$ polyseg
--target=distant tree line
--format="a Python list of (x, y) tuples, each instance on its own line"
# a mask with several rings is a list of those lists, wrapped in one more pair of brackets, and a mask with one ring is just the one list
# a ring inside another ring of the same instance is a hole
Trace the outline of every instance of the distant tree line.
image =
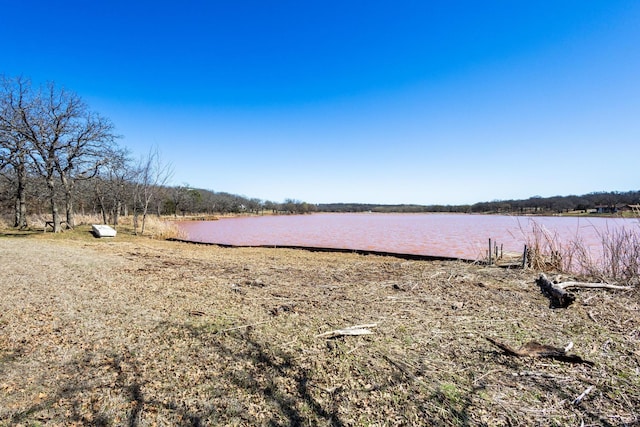
[(113, 124), (106, 118), (91, 110), (77, 94), (52, 83), (35, 88), (27, 78), (12, 78), (0, 76), (0, 211), (5, 214), (11, 212), (13, 225), (18, 228), (28, 228), (28, 214), (50, 215), (50, 223), (55, 232), (74, 227), (76, 213), (100, 215), (103, 222), (117, 225), (120, 215), (132, 215), (134, 219), (134, 230), (144, 233), (146, 219), (148, 214), (163, 215), (261, 213), (267, 211), (279, 213), (307, 213), (315, 210), (315, 206), (291, 199), (280, 203), (192, 188), (187, 185), (168, 186), (173, 173), (169, 164), (163, 162), (158, 151), (153, 149), (143, 158), (135, 160), (126, 148), (118, 146)]
[(596, 211), (611, 213), (628, 205), (640, 205), (640, 191), (617, 192), (595, 192), (579, 196), (574, 195), (546, 197), (534, 196), (527, 199), (517, 200), (497, 200), (466, 205), (426, 205), (402, 204), (390, 205), (347, 203), (319, 204), (316, 209), (321, 212), (344, 212), (417, 213), (435, 212), (460, 213), (482, 213), (525, 214), (553, 214), (573, 212), (577, 211), (585, 213)]
[(611, 213), (628, 205), (636, 205), (640, 204), (640, 191), (635, 191), (621, 192), (613, 191), (611, 192), (594, 192), (578, 196), (577, 195), (544, 197), (536, 196), (523, 200), (507, 200), (477, 203), (471, 206), (471, 212), (500, 212), (522, 214), (551, 213), (565, 213), (578, 211), (586, 213), (590, 211), (599, 210), (603, 212)]

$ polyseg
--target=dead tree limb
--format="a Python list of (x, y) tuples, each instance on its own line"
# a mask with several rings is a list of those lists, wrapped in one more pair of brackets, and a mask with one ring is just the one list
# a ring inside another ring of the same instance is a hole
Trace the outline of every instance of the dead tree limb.
[(567, 291), (567, 289), (585, 288), (592, 289), (630, 290), (634, 288), (631, 286), (623, 286), (604, 283), (595, 283), (571, 281), (559, 283), (554, 283), (549, 280), (545, 274), (541, 274), (539, 278), (536, 281), (541, 288), (542, 291), (551, 299), (552, 303), (555, 307), (561, 307), (565, 308), (575, 301), (575, 295)]
[[(590, 365), (593, 365), (593, 362), (587, 361), (577, 355), (567, 354), (567, 350), (562, 348), (541, 344), (534, 341), (528, 342), (519, 349), (515, 349), (507, 344), (498, 341), (490, 337), (484, 337), (490, 342), (504, 351), (508, 355), (516, 357), (550, 358), (570, 363), (582, 363)], [(566, 347), (570, 349), (572, 347), (568, 346)]]
[(556, 285), (562, 289), (577, 288), (601, 289), (622, 290), (630, 290), (635, 289), (631, 286), (626, 286), (616, 285), (605, 283), (598, 283), (580, 282), (571, 281), (567, 282), (563, 282)]
[(561, 307), (566, 308), (574, 302), (576, 298), (574, 294), (568, 292), (557, 284), (555, 284), (547, 279), (546, 275), (542, 274), (536, 281), (539, 286), (544, 294), (550, 298), (551, 302), (554, 307)]

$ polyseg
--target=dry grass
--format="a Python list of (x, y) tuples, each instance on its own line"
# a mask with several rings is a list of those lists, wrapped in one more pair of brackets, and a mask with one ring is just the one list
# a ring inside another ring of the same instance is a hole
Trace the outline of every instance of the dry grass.
[[(182, 238), (184, 237), (179, 229), (175, 224), (173, 216), (165, 217), (150, 216), (146, 217), (145, 236), (157, 239)], [(51, 231), (50, 225), (45, 231), (45, 223), (51, 220), (51, 215), (37, 215), (35, 214), (28, 217), (28, 229), (21, 231), (26, 234), (31, 234), (35, 232)], [(74, 217), (75, 223), (75, 227), (82, 232), (85, 232), (91, 224), (102, 224), (102, 217), (99, 215), (88, 215), (76, 214)], [(134, 227), (133, 216), (120, 216), (118, 226), (109, 225), (113, 227), (121, 234), (131, 235), (136, 234)], [(12, 220), (7, 216), (0, 216), (0, 230), (11, 230), (12, 235), (16, 233), (11, 228)], [(140, 233), (140, 226), (138, 226), (137, 234)], [(70, 231), (63, 229), (63, 233)]]
[(574, 241), (570, 247), (577, 265), (577, 270), (591, 277), (595, 277), (604, 281), (611, 280), (640, 285), (640, 226), (635, 228), (607, 229), (600, 233), (601, 257), (594, 257), (581, 241)]
[[(417, 262), (385, 257), (310, 252), (280, 249), (229, 249), (124, 236), (109, 240), (89, 238), (84, 230), (57, 236), (39, 233), (34, 237), (0, 237), (0, 365), (0, 425), (380, 425), (621, 425), (640, 422), (640, 308), (635, 293), (579, 290), (577, 302), (566, 310), (553, 309), (534, 283), (537, 273), (453, 262)], [(572, 340), (575, 352), (596, 365), (569, 364), (551, 360), (508, 357), (488, 342), (487, 335), (517, 346), (532, 340), (563, 347)], [(341, 327), (376, 322), (373, 335), (324, 339), (315, 335)], [(596, 386), (579, 405), (571, 402), (589, 386)]]
[(526, 241), (528, 266), (536, 270), (545, 271), (552, 269), (561, 271), (565, 271), (566, 266), (563, 263), (563, 258), (567, 263), (567, 256), (563, 257), (562, 243), (556, 232), (552, 231), (535, 221), (531, 220), (529, 224), (532, 229), (523, 231)]
[(619, 282), (634, 285), (640, 285), (640, 224), (629, 228), (607, 229), (599, 232), (600, 246), (598, 250), (592, 250), (578, 235), (569, 241), (563, 241), (556, 233), (549, 230), (532, 219), (530, 223), (530, 230), (524, 230), (522, 234), (526, 237), (528, 265), (534, 269), (544, 271), (554, 270), (560, 272), (578, 275), (595, 280), (606, 282)]
[[(173, 221), (174, 217), (160, 217), (151, 215), (146, 217), (145, 224), (145, 236), (157, 239), (181, 238), (185, 237)], [(139, 225), (137, 230), (134, 229), (134, 220), (132, 216), (120, 217), (118, 228), (127, 233), (133, 234), (141, 232), (141, 225), (142, 219), (139, 217)]]

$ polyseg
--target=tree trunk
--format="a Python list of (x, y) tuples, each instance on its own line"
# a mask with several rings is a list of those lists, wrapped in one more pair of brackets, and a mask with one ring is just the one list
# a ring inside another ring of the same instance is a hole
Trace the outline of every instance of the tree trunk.
[(20, 214), (19, 199), (17, 196), (15, 200), (14, 213), (14, 227), (16, 228), (20, 228)]
[(56, 199), (55, 194), (55, 185), (53, 181), (53, 177), (49, 177), (47, 180), (47, 186), (49, 190), (49, 195), (52, 215), (53, 229), (54, 233), (58, 233), (62, 231), (60, 222), (60, 218)]
[(67, 197), (65, 201), (66, 219), (67, 223), (67, 228), (73, 228), (75, 225), (75, 221), (73, 207), (73, 202), (69, 195), (67, 195)]
[(102, 220), (103, 224), (108, 224), (107, 219), (107, 213), (106, 208), (104, 204), (104, 200), (103, 198), (99, 198), (100, 212), (101, 210)]
[(26, 193), (24, 188), (20, 188), (20, 183), (17, 191), (15, 211), (15, 218), (14, 227), (21, 229), (27, 228), (26, 202)]
[(65, 207), (67, 228), (74, 228), (75, 224), (73, 205), (73, 181), (71, 181), (63, 174), (61, 174), (61, 180), (63, 185), (65, 197)]
[(146, 210), (144, 210), (142, 214), (141, 230), (140, 234), (143, 235), (144, 235), (145, 228), (146, 222)]
[(132, 209), (134, 234), (136, 235), (138, 234), (139, 218), (139, 210), (138, 205), (139, 195), (135, 194), (134, 195)]
[(138, 233), (139, 220), (139, 216), (138, 212), (134, 207), (133, 215), (133, 219), (134, 235), (137, 235)]
[(59, 233), (62, 231), (58, 209), (57, 204), (55, 200), (52, 200), (52, 209), (53, 229), (54, 233)]
[(17, 182), (16, 195), (15, 218), (14, 226), (17, 228), (23, 229), (27, 227), (26, 207), (26, 181), (27, 177), (26, 168), (24, 162), (24, 158), (21, 158), (18, 163), (16, 168)]
[(113, 217), (113, 225), (116, 226), (118, 225), (120, 212), (121, 208), (121, 202), (122, 201), (118, 200), (115, 205)]
[(150, 201), (150, 197), (145, 197), (142, 213), (141, 234), (142, 235), (144, 235), (145, 227), (146, 223), (146, 219), (148, 212), (149, 205)]

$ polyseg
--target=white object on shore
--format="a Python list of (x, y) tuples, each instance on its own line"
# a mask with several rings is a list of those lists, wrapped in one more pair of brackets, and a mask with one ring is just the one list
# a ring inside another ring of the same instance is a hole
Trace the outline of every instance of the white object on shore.
[(116, 231), (116, 230), (111, 227), (107, 225), (101, 224), (97, 224), (92, 225), (92, 230), (93, 234), (97, 237), (115, 237), (117, 232)]
[(332, 338), (340, 336), (347, 336), (368, 335), (374, 333), (368, 328), (372, 328), (378, 325), (374, 323), (370, 324), (351, 326), (346, 328), (329, 331), (315, 336), (317, 338)]

